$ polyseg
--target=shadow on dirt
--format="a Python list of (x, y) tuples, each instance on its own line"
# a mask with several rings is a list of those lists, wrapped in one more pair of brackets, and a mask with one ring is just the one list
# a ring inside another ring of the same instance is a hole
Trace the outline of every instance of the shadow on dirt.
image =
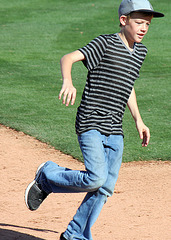
[[(0, 228), (0, 240), (46, 240), (46, 239), (33, 236), (33, 235), (28, 234), (13, 230), (9, 229)], [(8, 224), (0, 223), (0, 226), (5, 227), (12, 227), (16, 229), (28, 229), (34, 231), (42, 232), (46, 232), (46, 233), (48, 232), (59, 233), (56, 231), (45, 229), (32, 228), (20, 226)]]

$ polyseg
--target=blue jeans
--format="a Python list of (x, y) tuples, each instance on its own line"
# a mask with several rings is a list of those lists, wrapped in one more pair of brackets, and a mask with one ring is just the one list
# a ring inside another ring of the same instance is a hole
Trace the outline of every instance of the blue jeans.
[(38, 181), (41, 185), (44, 191), (48, 193), (61, 193), (88, 192), (72, 220), (69, 224), (64, 234), (64, 237), (69, 240), (92, 240), (91, 228), (99, 215), (102, 208), (108, 197), (113, 194), (122, 160), (123, 146), (123, 136), (119, 135), (114, 135), (106, 136), (95, 130), (90, 130), (78, 136), (78, 139), (83, 156), (86, 171), (71, 170), (67, 168), (61, 167), (55, 163), (50, 161), (46, 162), (43, 168)]

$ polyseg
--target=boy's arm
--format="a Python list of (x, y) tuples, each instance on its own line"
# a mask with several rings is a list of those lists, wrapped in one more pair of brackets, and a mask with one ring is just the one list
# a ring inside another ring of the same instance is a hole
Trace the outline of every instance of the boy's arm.
[(60, 62), (61, 66), (61, 70), (63, 81), (62, 89), (61, 90), (59, 94), (59, 99), (61, 99), (63, 94), (63, 103), (64, 105), (66, 101), (66, 106), (68, 106), (71, 100), (71, 105), (73, 105), (75, 101), (76, 97), (76, 90), (72, 82), (71, 71), (73, 63), (84, 60), (85, 58), (83, 54), (78, 50), (75, 51), (66, 55), (62, 57)]
[(130, 96), (127, 104), (129, 109), (136, 124), (136, 127), (139, 133), (140, 138), (144, 141), (142, 141), (142, 146), (144, 147), (145, 145), (145, 148), (148, 144), (150, 139), (150, 132), (148, 127), (144, 124), (140, 114), (139, 111), (137, 103), (136, 96), (134, 88), (133, 89)]

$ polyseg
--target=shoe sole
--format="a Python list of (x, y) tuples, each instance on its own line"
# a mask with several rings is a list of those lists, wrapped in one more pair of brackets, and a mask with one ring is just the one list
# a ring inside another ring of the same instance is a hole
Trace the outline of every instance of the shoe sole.
[(44, 166), (45, 163), (42, 163), (38, 168), (35, 175), (35, 179), (28, 185), (28, 186), (25, 191), (25, 203), (28, 209), (31, 210), (29, 207), (28, 202), (28, 194), (32, 186), (35, 184), (36, 180), (34, 180), (37, 178), (38, 178), (40, 173), (40, 169)]
[(28, 186), (25, 191), (25, 203), (28, 209), (31, 210), (28, 204), (28, 195), (31, 188), (34, 184), (36, 182), (34, 179)]

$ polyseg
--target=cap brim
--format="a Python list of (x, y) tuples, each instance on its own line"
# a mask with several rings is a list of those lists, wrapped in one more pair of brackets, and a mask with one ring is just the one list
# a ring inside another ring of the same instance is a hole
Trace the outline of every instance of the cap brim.
[(156, 18), (160, 17), (164, 17), (164, 14), (159, 12), (154, 11), (150, 10), (142, 9), (140, 10), (135, 11), (138, 12), (143, 12), (152, 13), (154, 18), (155, 16)]

